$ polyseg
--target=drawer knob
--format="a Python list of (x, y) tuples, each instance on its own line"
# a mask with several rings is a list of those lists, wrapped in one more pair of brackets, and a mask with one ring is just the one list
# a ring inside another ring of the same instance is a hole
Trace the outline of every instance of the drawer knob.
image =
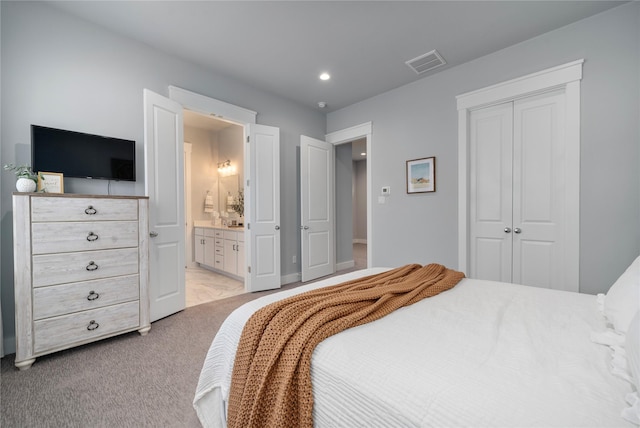
[(90, 232), (87, 237), (87, 241), (91, 242), (95, 241), (99, 239), (99, 236), (96, 234), (92, 232)]
[(87, 300), (92, 301), (98, 299), (100, 295), (99, 294), (92, 290), (87, 297)]
[(94, 261), (90, 261), (90, 263), (86, 266), (86, 270), (89, 271), (94, 271), (98, 269), (99, 267)]
[(95, 320), (91, 320), (88, 326), (87, 325), (87, 330), (91, 331), (96, 330), (99, 326), (99, 325)]
[(97, 213), (97, 211), (94, 207), (90, 205), (85, 209), (85, 213), (88, 215), (93, 215)]

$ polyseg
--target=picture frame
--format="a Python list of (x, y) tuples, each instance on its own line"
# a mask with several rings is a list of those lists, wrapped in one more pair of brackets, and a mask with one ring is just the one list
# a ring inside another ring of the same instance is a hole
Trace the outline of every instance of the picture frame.
[(415, 159), (406, 161), (406, 186), (408, 194), (436, 192), (436, 176), (435, 172), (436, 162), (436, 157), (428, 157), (426, 158)]
[(39, 192), (50, 193), (64, 193), (64, 178), (62, 173), (48, 172), (38, 172), (38, 176), (37, 189)]

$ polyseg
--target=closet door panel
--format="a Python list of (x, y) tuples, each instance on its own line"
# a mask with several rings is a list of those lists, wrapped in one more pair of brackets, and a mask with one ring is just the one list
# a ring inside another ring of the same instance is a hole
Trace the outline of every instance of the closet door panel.
[(563, 233), (566, 221), (564, 211), (565, 180), (564, 126), (564, 94), (552, 93), (519, 100), (514, 103), (513, 188), (513, 228), (521, 233), (514, 233), (513, 261), (513, 282), (547, 288), (557, 288), (557, 282), (562, 283), (564, 244)]
[(512, 104), (508, 103), (472, 112), (470, 118), (471, 162), (470, 169), (470, 275), (474, 278), (511, 282), (511, 268), (512, 238), (510, 233), (505, 232), (505, 228), (511, 228), (512, 218)]

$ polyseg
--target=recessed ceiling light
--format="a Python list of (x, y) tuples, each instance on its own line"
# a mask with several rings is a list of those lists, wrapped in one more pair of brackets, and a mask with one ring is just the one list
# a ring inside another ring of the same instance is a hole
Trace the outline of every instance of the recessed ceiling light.
[(317, 104), (319, 108), (325, 108), (327, 107), (327, 103), (322, 101), (320, 102), (317, 103)]
[(361, 155), (362, 156), (366, 156), (366, 152), (362, 152)]
[(320, 79), (325, 81), (330, 79), (331, 77), (329, 73), (325, 72), (323, 72), (319, 77)]

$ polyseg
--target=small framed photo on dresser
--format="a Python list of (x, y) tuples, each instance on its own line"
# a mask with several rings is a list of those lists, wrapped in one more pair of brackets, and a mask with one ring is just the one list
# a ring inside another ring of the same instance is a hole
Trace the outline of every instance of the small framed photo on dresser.
[(38, 176), (37, 189), (39, 192), (50, 193), (64, 193), (64, 178), (62, 173), (48, 172), (38, 172)]

